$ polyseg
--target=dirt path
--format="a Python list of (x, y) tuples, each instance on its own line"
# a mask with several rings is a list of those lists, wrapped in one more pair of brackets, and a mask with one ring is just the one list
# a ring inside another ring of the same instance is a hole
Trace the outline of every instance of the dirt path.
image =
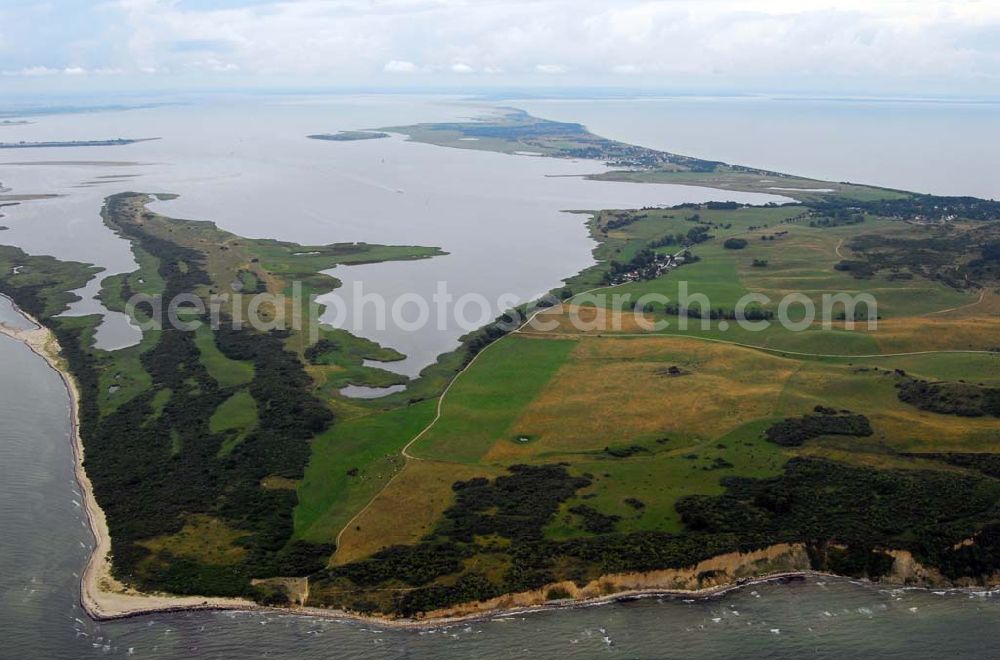
[(544, 336), (566, 338), (603, 338), (607, 339), (622, 338), (653, 338), (662, 337), (679, 338), (723, 344), (782, 355), (802, 357), (831, 358), (867, 358), (898, 357), (934, 354), (986, 354), (997, 355), (997, 351), (970, 349), (941, 349), (905, 352), (869, 354), (829, 354), (802, 352), (755, 345), (721, 339), (674, 333), (600, 333), (596, 334), (574, 333), (558, 333), (538, 332), (537, 336)]
[(979, 305), (985, 300), (986, 292), (986, 288), (980, 290), (979, 298), (974, 302), (946, 309), (930, 312), (923, 315), (924, 316), (930, 316), (960, 310)]
[[(442, 417), (442, 407), (447, 394), (462, 375), (476, 363), (480, 356), (505, 338), (501, 337), (479, 351), (451, 380), (438, 398), (434, 418), (401, 449), (401, 454), (405, 461), (403, 467), (392, 476), (371, 498), (366, 505), (349, 520), (340, 531), (335, 540), (336, 547), (340, 549), (342, 536), (372, 505), (383, 492), (403, 473), (410, 461), (422, 461), (427, 460), (410, 453), (410, 448), (430, 431)], [(575, 297), (593, 292), (608, 287), (595, 287), (595, 288), (579, 293), (553, 307), (540, 309), (535, 312), (522, 324), (509, 334), (521, 333), (524, 328), (533, 322), (536, 317), (544, 312), (548, 312), (558, 310)]]
[[(537, 336), (557, 337), (583, 339), (590, 338), (640, 338), (675, 337), (723, 344), (787, 356), (822, 358), (865, 358), (898, 357), (944, 353), (996, 354), (992, 351), (966, 349), (917, 351), (909, 352), (852, 355), (812, 353), (778, 349), (726, 340), (673, 333), (625, 333), (589, 335), (581, 333), (561, 333), (539, 332)], [(502, 337), (481, 350), (466, 366), (455, 375), (438, 398), (435, 415), (433, 419), (402, 448), (401, 454), (406, 461), (401, 469), (375, 493), (365, 506), (360, 510), (345, 524), (336, 537), (336, 547), (340, 547), (342, 536), (372, 505), (376, 500), (402, 473), (410, 461), (422, 461), (427, 460), (415, 455), (410, 452), (411, 447), (422, 438), (435, 426), (442, 416), (442, 409), (445, 398), (454, 385), (463, 374), (474, 365), (480, 356), (501, 341)], [(510, 334), (524, 334), (522, 331), (533, 322), (536, 317), (543, 313), (557, 311), (576, 297), (610, 287), (602, 286), (579, 293), (553, 307), (538, 310)], [(843, 256), (839, 253), (843, 238), (836, 248), (837, 256)], [(985, 289), (976, 303), (982, 302)]]
[[(409, 452), (410, 448), (430, 431), (442, 417), (442, 407), (447, 394), (462, 375), (475, 364), (479, 357), (502, 340), (502, 337), (480, 350), (451, 380), (438, 398), (434, 418), (401, 449), (401, 454), (405, 461), (404, 465), (373, 495), (366, 505), (355, 514), (344, 526), (337, 535), (335, 542), (336, 547), (340, 549), (342, 536), (373, 504), (382, 493), (403, 473), (410, 461), (422, 461), (426, 460)], [(560, 303), (557, 307), (538, 310), (527, 319), (523, 324), (509, 334), (518, 333), (541, 313), (561, 308), (564, 303)], [(584, 293), (588, 293), (598, 289), (593, 289)]]
[[(403, 465), (342, 528), (335, 539), (336, 547), (340, 548), (343, 535), (373, 504), (403, 472), (411, 461), (422, 461), (426, 460), (409, 452), (411, 447), (428, 433), (441, 418), (444, 400), (454, 385), (463, 374), (474, 365), (481, 355), (505, 338), (501, 337), (484, 348), (466, 365), (451, 380), (438, 398), (434, 418), (418, 433), (403, 446), (401, 453), (405, 461)], [(889, 357), (942, 353), (991, 353), (991, 351), (963, 350), (938, 350), (866, 355), (851, 355), (811, 353), (783, 350), (725, 340), (669, 333), (644, 333), (628, 334), (623, 333), (611, 335), (599, 334), (595, 337), (643, 337), (677, 337), (724, 344), (782, 355), (802, 357), (833, 358), (866, 358)], [(601, 286), (576, 294), (554, 307), (537, 310), (520, 326), (509, 334), (519, 334), (542, 313), (557, 311), (577, 297), (611, 287)], [(536, 333), (540, 336), (577, 338), (594, 337), (594, 335), (567, 333), (563, 334), (547, 333)], [(835, 254), (843, 260), (841, 249), (845, 239), (841, 239), (835, 248)], [(678, 256), (685, 251), (681, 250), (673, 256)], [(983, 300), (984, 290), (979, 302)]]

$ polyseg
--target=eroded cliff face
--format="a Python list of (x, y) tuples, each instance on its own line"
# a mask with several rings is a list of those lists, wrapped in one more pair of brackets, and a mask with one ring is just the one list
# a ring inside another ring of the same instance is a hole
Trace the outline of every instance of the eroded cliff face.
[(894, 559), (891, 572), (880, 581), (887, 584), (911, 586), (942, 587), (958, 586), (953, 584), (936, 569), (926, 567), (915, 559), (910, 551), (900, 550), (887, 551)]
[[(420, 619), (448, 619), (509, 610), (531, 608), (554, 603), (553, 596), (559, 595), (558, 604), (572, 605), (579, 602), (609, 600), (659, 592), (695, 596), (706, 596), (720, 593), (748, 582), (813, 573), (806, 544), (779, 544), (748, 553), (728, 553), (702, 561), (693, 567), (607, 575), (592, 581), (581, 587), (570, 581), (551, 584), (541, 589), (505, 595), (489, 600), (473, 602), (425, 613)], [(1000, 585), (1000, 573), (981, 579), (968, 578), (956, 581), (948, 580), (938, 570), (921, 565), (908, 550), (886, 550), (894, 559), (891, 571), (877, 582), (882, 584), (934, 588), (987, 587)]]
[[(987, 576), (977, 578), (967, 577), (952, 580), (944, 576), (937, 569), (925, 566), (916, 560), (909, 551), (899, 550), (886, 551), (894, 558), (891, 572), (878, 582), (887, 584), (935, 588), (955, 588), (988, 587), (1000, 586), (1000, 572)], [(958, 545), (973, 545), (975, 539), (969, 539)]]
[(688, 568), (659, 570), (639, 573), (609, 574), (580, 587), (571, 581), (555, 583), (538, 590), (510, 594), (487, 600), (468, 603), (449, 608), (427, 612), (423, 619), (450, 618), (489, 612), (541, 606), (552, 601), (552, 594), (565, 595), (566, 602), (621, 598), (629, 595), (660, 591), (704, 595), (722, 591), (749, 579), (810, 571), (810, 560), (804, 544), (779, 544), (748, 553), (728, 553), (708, 559)]

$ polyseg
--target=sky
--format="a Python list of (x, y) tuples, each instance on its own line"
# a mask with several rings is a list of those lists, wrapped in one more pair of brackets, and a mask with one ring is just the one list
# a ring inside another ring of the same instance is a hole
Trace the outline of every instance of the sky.
[(603, 0), (481, 0), (0, 0), (0, 92), (181, 88), (524, 88), (564, 89), (594, 87), (663, 90), (984, 97), (1000, 97), (1000, 2), (969, 0), (797, 0)]

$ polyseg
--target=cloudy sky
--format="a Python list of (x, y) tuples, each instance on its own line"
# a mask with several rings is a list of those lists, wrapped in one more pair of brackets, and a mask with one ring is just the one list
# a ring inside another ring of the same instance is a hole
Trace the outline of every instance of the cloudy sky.
[(592, 86), (684, 90), (917, 94), (1000, 96), (1000, 1), (812, 0), (603, 0), (294, 0), (0, 0), (0, 90), (270, 86), (379, 87)]

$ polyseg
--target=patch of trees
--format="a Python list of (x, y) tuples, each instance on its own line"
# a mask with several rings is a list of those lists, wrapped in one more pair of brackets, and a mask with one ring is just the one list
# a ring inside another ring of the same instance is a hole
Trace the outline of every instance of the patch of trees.
[(569, 512), (579, 516), (582, 519), (583, 527), (586, 531), (596, 534), (604, 534), (613, 532), (617, 523), (621, 519), (620, 516), (605, 514), (596, 510), (588, 505), (581, 504), (570, 508)]
[(765, 436), (769, 441), (781, 446), (790, 447), (800, 446), (808, 440), (825, 435), (841, 435), (861, 437), (871, 436), (873, 431), (868, 418), (863, 415), (837, 411), (817, 405), (816, 414), (810, 414), (795, 418), (788, 418), (769, 427), (765, 432)]
[(978, 578), (984, 576), (995, 575), (1000, 567), (1000, 523), (995, 522), (985, 526), (976, 533), (973, 544), (962, 544), (957, 547), (948, 547), (941, 551), (937, 559), (937, 567), (948, 578), (954, 580), (967, 577)]
[[(362, 588), (382, 588), (387, 584), (406, 584), (409, 589), (393, 600), (386, 611), (409, 615), (461, 602), (488, 598), (508, 592), (539, 587), (554, 580), (550, 568), (553, 556), (544, 553), (543, 529), (562, 503), (572, 497), (578, 490), (591, 484), (590, 478), (570, 476), (563, 465), (516, 465), (509, 468), (509, 474), (492, 479), (478, 478), (454, 483), (455, 503), (445, 511), (443, 519), (426, 539), (419, 544), (388, 548), (367, 559), (319, 572), (312, 579), (318, 599), (323, 597), (325, 587), (333, 587), (335, 595), (326, 595), (327, 603), (354, 608), (354, 602), (368, 600), (363, 594), (344, 596), (344, 589), (336, 586), (341, 579)], [(511, 565), (500, 579), (488, 579), (474, 571), (463, 571), (464, 560), (479, 553), (502, 554)], [(483, 539), (502, 538), (513, 542), (500, 544)]]
[(875, 275), (876, 269), (873, 265), (866, 261), (852, 260), (843, 260), (834, 265), (835, 270), (843, 272), (849, 272), (855, 279), (869, 279)]
[[(988, 576), (1000, 568), (1000, 528), (996, 506), (1000, 498), (1000, 482), (989, 478), (934, 470), (876, 470), (816, 459), (796, 458), (789, 461), (781, 475), (764, 479), (725, 477), (723, 495), (683, 497), (675, 506), (686, 528), (678, 534), (664, 532), (604, 533), (562, 541), (545, 540), (540, 529), (558, 508), (557, 498), (543, 494), (546, 482), (565, 497), (590, 480), (570, 477), (562, 466), (520, 467), (509, 476), (456, 483), (459, 502), (427, 540), (406, 550), (397, 549), (374, 556), (387, 565), (379, 567), (367, 560), (333, 570), (340, 579), (352, 574), (357, 580), (324, 592), (332, 577), (329, 569), (314, 576), (316, 598), (327, 604), (411, 616), (430, 610), (571, 579), (580, 586), (602, 574), (687, 567), (722, 553), (750, 551), (783, 542), (806, 542), (814, 569), (876, 579), (892, 567), (888, 549), (910, 550), (923, 564), (939, 568), (951, 578)], [(463, 567), (475, 555), (485, 554), (507, 567), (499, 578)], [(372, 593), (401, 582), (412, 587), (377, 605), (372, 602)], [(571, 511), (607, 530), (600, 511), (575, 506)], [(511, 517), (518, 506), (531, 521), (532, 533)], [(485, 539), (496, 535), (518, 542), (502, 545)], [(434, 566), (439, 575), (430, 579), (420, 566)], [(955, 548), (962, 539), (975, 538), (974, 545)], [(449, 534), (449, 528), (458, 530), (464, 541)], [(533, 496), (544, 500), (539, 506), (529, 501)], [(352, 582), (362, 588), (360, 593), (348, 588)]]
[(745, 248), (748, 244), (747, 240), (740, 238), (729, 238), (724, 241), (723, 246), (724, 248), (734, 250), (741, 250)]
[(702, 468), (704, 470), (709, 471), (725, 469), (730, 469), (735, 466), (730, 462), (724, 458), (720, 457), (717, 457), (713, 459), (712, 463)]
[(938, 221), (959, 218), (984, 221), (1000, 219), (1000, 201), (989, 200), (966, 196), (942, 196), (918, 194), (896, 199), (883, 199), (864, 201), (833, 197), (809, 204), (824, 215), (836, 216), (837, 212), (865, 212), (873, 215), (906, 219), (921, 219)]
[[(215, 336), (216, 347), (229, 358), (254, 362), (254, 377), (248, 387), (260, 412), (260, 423), (227, 457), (218, 456), (225, 435), (210, 432), (209, 421), (217, 408), (237, 390), (219, 386), (203, 365), (192, 333), (166, 324), (154, 345), (139, 357), (143, 368), (151, 376), (151, 386), (116, 409), (103, 413), (96, 408), (98, 371), (113, 365), (109, 358), (96, 358), (68, 328), (59, 331), (71, 368), (82, 384), (84, 405), (81, 432), (86, 449), (87, 470), (110, 525), (116, 575), (142, 588), (209, 595), (250, 595), (250, 578), (309, 574), (324, 565), (333, 547), (302, 542), (290, 543), (296, 492), (261, 488), (260, 481), (271, 474), (300, 479), (309, 456), (309, 440), (333, 420), (329, 409), (311, 395), (312, 383), (296, 354), (284, 350), (285, 333), (260, 333), (224, 322)], [(199, 252), (154, 236), (130, 221), (129, 194), (110, 197), (106, 210), (107, 222), (159, 261), (158, 271), (164, 282), (164, 301), (211, 283)], [(154, 556), (140, 542), (151, 537), (177, 533), (190, 515), (198, 513), (220, 518), (233, 528), (248, 532), (238, 543), (247, 550), (244, 560), (224, 569), (199, 564), (162, 552)], [(160, 411), (153, 411), (153, 398), (169, 389), (169, 399)]]
[(734, 309), (717, 308), (704, 310), (699, 306), (693, 307), (686, 307), (671, 303), (666, 303), (663, 308), (664, 315), (699, 319), (722, 320), (738, 321), (742, 320), (752, 321), (773, 320), (774, 312), (756, 307), (748, 307), (739, 313)]
[(404, 616), (409, 616), (454, 604), (479, 600), (484, 600), (502, 595), (504, 591), (502, 587), (481, 573), (470, 572), (462, 575), (453, 584), (437, 584), (404, 593), (396, 605), (398, 613)]
[(588, 478), (571, 476), (562, 465), (529, 466), (516, 465), (509, 468), (510, 474), (501, 476), (491, 481), (483, 478), (457, 482), (453, 487), (456, 499), (455, 504), (444, 513), (444, 520), (437, 530), (438, 534), (463, 542), (472, 542), (474, 536), (488, 536), (494, 534), (516, 541), (540, 540), (543, 528), (562, 502), (573, 496), (577, 490), (591, 484)]
[(764, 268), (768, 266), (768, 260), (762, 259), (757, 259), (755, 258), (752, 263), (752, 267), (759, 268)]
[(675, 205), (669, 208), (676, 210), (685, 209), (698, 209), (721, 210), (735, 210), (745, 207), (741, 203), (729, 201), (722, 202), (716, 201), (709, 201), (711, 202), (699, 203), (689, 202)]
[(860, 224), (865, 222), (865, 218), (864, 214), (856, 210), (845, 208), (838, 208), (830, 215), (814, 217), (809, 223), (810, 227), (828, 228)]
[(648, 247), (653, 249), (677, 245), (683, 242), (684, 238), (684, 234), (675, 234), (677, 235), (667, 234), (658, 239), (655, 239), (648, 244)]
[(1000, 389), (959, 382), (931, 382), (909, 378), (897, 383), (897, 395), (899, 399), (920, 409), (941, 414), (946, 414), (967, 417), (991, 416), (1000, 417)]
[(639, 454), (648, 454), (649, 450), (639, 445), (633, 445), (625, 447), (605, 447), (603, 451), (604, 453), (613, 458), (627, 458)]
[(638, 214), (628, 211), (621, 211), (623, 212), (611, 213), (603, 226), (607, 230), (619, 229), (635, 222), (649, 217), (647, 213)]
[(859, 542), (844, 546), (824, 543), (809, 546), (808, 552), (813, 566), (818, 569), (849, 577), (877, 579), (890, 573), (894, 562), (893, 556), (879, 549)]
[(985, 244), (981, 248), (981, 258), (985, 261), (1000, 262), (1000, 240)]
[(480, 329), (465, 335), (462, 339), (465, 345), (466, 355), (463, 364), (467, 364), (483, 349), (512, 331), (517, 327), (516, 320), (511, 313), (505, 313), (492, 323)]
[(571, 597), (570, 592), (565, 588), (556, 586), (549, 589), (546, 593), (546, 600), (550, 601), (567, 599)]
[[(798, 458), (790, 460), (781, 476), (766, 479), (724, 478), (726, 493), (720, 496), (690, 496), (679, 501), (676, 507), (689, 530), (711, 535), (739, 530), (745, 535), (776, 542), (780, 539), (847, 545), (848, 550), (824, 554), (813, 552), (815, 568), (850, 571), (855, 575), (863, 565), (868, 575), (885, 572), (886, 558), (868, 556), (878, 548), (906, 549), (914, 552), (920, 561), (937, 567), (952, 554), (951, 546), (974, 534), (981, 525), (992, 520), (1000, 493), (1000, 481), (942, 471), (887, 470), (853, 467), (821, 460)], [(964, 575), (978, 577), (986, 573), (975, 572)]]
[(686, 243), (690, 245), (698, 244), (710, 240), (713, 236), (709, 232), (709, 228), (705, 226), (701, 225), (696, 227), (692, 227), (686, 234)]
[(969, 288), (985, 281), (1000, 280), (1000, 261), (992, 257), (999, 248), (993, 246), (1000, 243), (1000, 223), (990, 222), (968, 228), (949, 225), (928, 228), (916, 237), (881, 234), (864, 234), (853, 238), (848, 246), (855, 252), (855, 260), (843, 261), (841, 269), (856, 272), (865, 278), (884, 270), (897, 277), (908, 271), (959, 289)]
[(971, 276), (977, 279), (1000, 280), (1000, 240), (992, 240), (994, 241), (983, 244), (980, 250), (980, 257), (970, 261), (968, 265)]
[(326, 338), (322, 338), (304, 350), (304, 358), (312, 365), (324, 364), (324, 358), (329, 354), (340, 350), (340, 343)]
[(430, 542), (411, 546), (395, 545), (374, 554), (370, 558), (329, 569), (326, 573), (328, 577), (341, 577), (350, 579), (354, 584), (365, 587), (375, 586), (385, 582), (397, 580), (412, 586), (424, 586), (440, 576), (454, 573), (460, 570), (463, 560), (472, 554), (471, 548), (447, 541), (445, 542)]

